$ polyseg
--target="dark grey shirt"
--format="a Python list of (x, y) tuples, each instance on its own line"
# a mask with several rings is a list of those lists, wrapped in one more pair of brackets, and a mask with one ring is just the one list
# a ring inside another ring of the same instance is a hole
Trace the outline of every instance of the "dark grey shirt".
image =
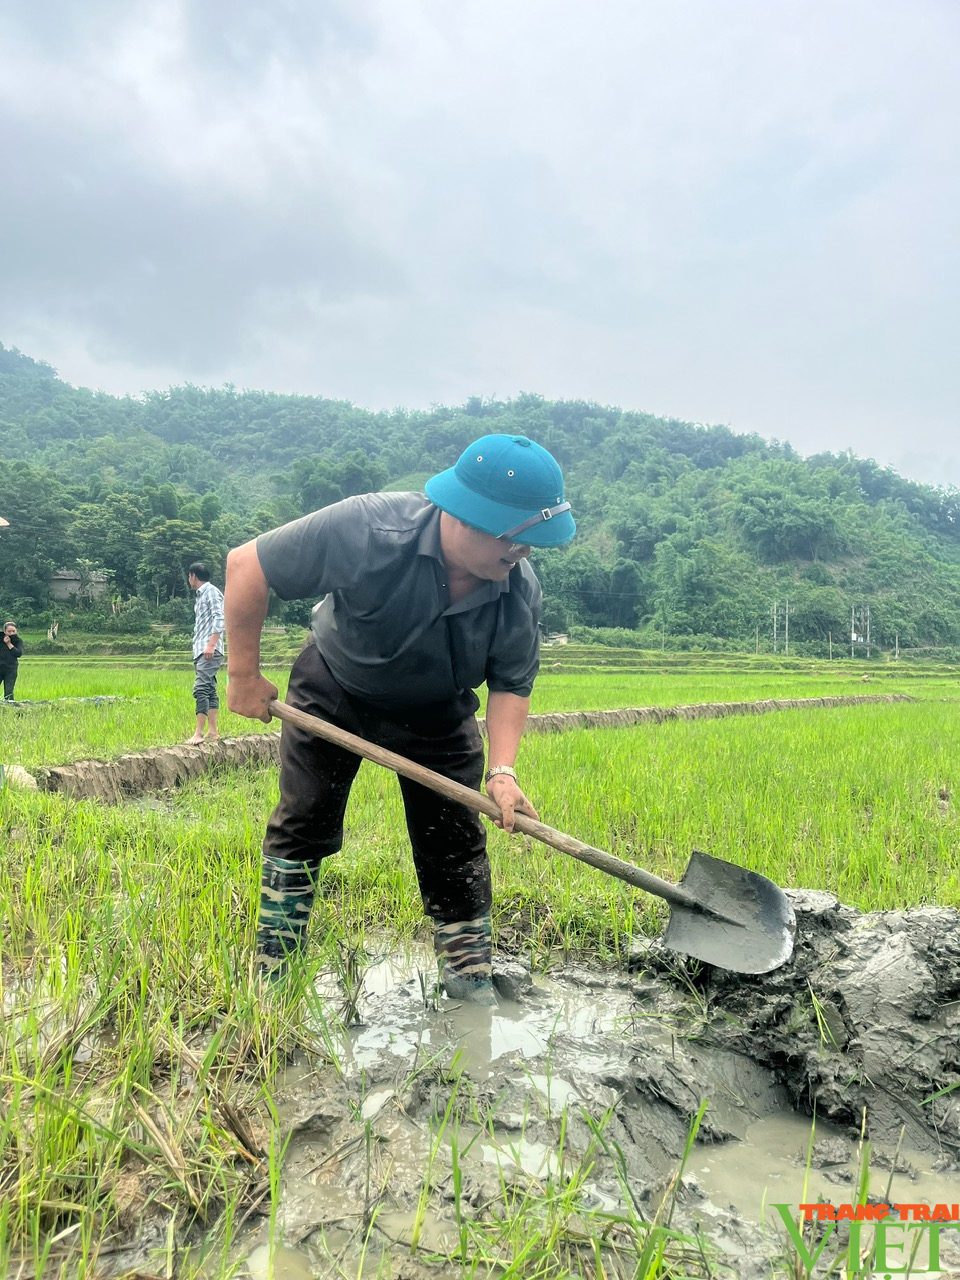
[(314, 640), (338, 683), (349, 693), (388, 709), (451, 702), (485, 682), (490, 690), (529, 696), (538, 668), (541, 589), (531, 566), (522, 560), (503, 582), (485, 582), (468, 597), (451, 604), (440, 546), (440, 512), (420, 493), (373, 493), (344, 500), (257, 538), (257, 553), (268, 584), (284, 600), (324, 596), (313, 612), (311, 628)]

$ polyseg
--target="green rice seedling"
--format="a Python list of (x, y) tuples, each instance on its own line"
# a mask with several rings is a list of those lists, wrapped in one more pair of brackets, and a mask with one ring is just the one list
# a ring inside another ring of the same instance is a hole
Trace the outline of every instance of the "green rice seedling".
[(460, 1052), (457, 1051), (451, 1064), (451, 1071), (457, 1073), (454, 1077), (451, 1092), (438, 1127), (433, 1133), (427, 1167), (424, 1173), (411, 1231), (410, 1252), (416, 1255), (433, 1188), (432, 1181), (433, 1169), (447, 1129), (455, 1110), (463, 1075), (459, 1071)]
[(361, 934), (357, 939), (344, 944), (337, 938), (329, 950), (333, 960), (333, 969), (343, 993), (343, 1001), (339, 1010), (339, 1016), (344, 1026), (350, 1026), (360, 1021), (359, 1008), (364, 989), (364, 970), (368, 967), (369, 957), (365, 951)]
[(808, 988), (817, 1025), (821, 1046), (838, 1051), (839, 1047), (830, 1023), (829, 1016), (823, 1004), (814, 991), (812, 987), (808, 982)]
[(281, 1201), (281, 1192), (282, 1144), (275, 1129), (271, 1133), (268, 1161), (269, 1183), (268, 1253), (267, 1272), (268, 1280), (274, 1280), (276, 1251), (278, 1242), (278, 1219)]
[(449, 1147), (453, 1188), (454, 1210), (459, 1242), (459, 1256), (465, 1260), (468, 1256), (468, 1242), (469, 1236), (467, 1222), (463, 1209), (463, 1171), (459, 1125), (455, 1123), (451, 1133)]
[[(469, 1222), (471, 1256), (496, 1260), (498, 1275), (563, 1277), (584, 1275), (641, 1277), (645, 1280), (671, 1276), (709, 1276), (714, 1271), (700, 1242), (659, 1223), (647, 1223), (633, 1193), (623, 1155), (604, 1133), (612, 1115), (612, 1108), (596, 1119), (580, 1108), (581, 1115), (593, 1137), (593, 1144), (580, 1155), (568, 1150), (568, 1109), (560, 1117), (553, 1159), (539, 1178), (507, 1176), (521, 1161), (517, 1150), (513, 1164), (500, 1162), (500, 1195), (493, 1217)], [(625, 1212), (585, 1209), (583, 1200), (599, 1152), (610, 1158), (617, 1172), (626, 1205), (633, 1206)]]
[(666, 1193), (655, 1218), (655, 1223), (659, 1221), (665, 1205), (666, 1209), (666, 1228), (671, 1226), (686, 1165), (692, 1152), (701, 1123), (709, 1105), (709, 1100), (705, 1098), (700, 1102), (697, 1113), (691, 1119), (685, 1144), (679, 1166), (673, 1174)]
[[(814, 1112), (811, 1122), (808, 1138), (800, 1203), (806, 1203), (809, 1199), (808, 1189), (812, 1166), (816, 1131), (816, 1112)], [(798, 1248), (787, 1260), (786, 1265), (792, 1280), (801, 1280), (804, 1273), (803, 1262)], [(802, 1243), (805, 1226), (803, 1219), (798, 1216), (796, 1224), (797, 1239)], [(763, 1200), (765, 1209), (766, 1193), (764, 1188)]]

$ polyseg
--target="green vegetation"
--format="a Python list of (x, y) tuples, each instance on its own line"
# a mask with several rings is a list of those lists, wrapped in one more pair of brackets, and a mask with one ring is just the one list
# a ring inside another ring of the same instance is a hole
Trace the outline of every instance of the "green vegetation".
[[(851, 453), (800, 458), (788, 444), (584, 402), (548, 402), (535, 395), (414, 412), (375, 413), (320, 398), (188, 386), (122, 399), (71, 387), (44, 364), (0, 346), (0, 422), (8, 461), (0, 478), (0, 512), (11, 524), (0, 536), (5, 574), (4, 611), (46, 626), (52, 616), (47, 590), (49, 574), (59, 566), (77, 571), (82, 605), (77, 625), (115, 637), (143, 634), (152, 618), (186, 627), (190, 616), (183, 571), (191, 559), (206, 558), (219, 573), (228, 548), (320, 505), (369, 489), (421, 483), (424, 476), (452, 463), (469, 440), (488, 432), (526, 432), (553, 451), (564, 466), (581, 533), (572, 547), (534, 557), (545, 588), (547, 629), (608, 628), (615, 643), (655, 648), (771, 648), (771, 605), (789, 600), (790, 651), (824, 656), (849, 646), (852, 608), (870, 608), (873, 649), (960, 650), (960, 494), (914, 483)], [(274, 603), (274, 618), (302, 624), (308, 605)], [(95, 573), (108, 574), (109, 595), (94, 603)]]

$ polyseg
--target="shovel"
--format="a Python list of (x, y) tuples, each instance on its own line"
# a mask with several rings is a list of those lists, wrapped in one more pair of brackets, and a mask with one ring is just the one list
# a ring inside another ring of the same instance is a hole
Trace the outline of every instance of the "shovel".
[[(668, 902), (672, 910), (663, 941), (669, 948), (733, 972), (756, 974), (770, 972), (785, 963), (792, 955), (796, 923), (793, 908), (781, 888), (760, 874), (695, 850), (679, 886), (533, 819), (517, 814), (514, 829)], [(491, 798), (279, 700), (272, 700), (267, 707), (274, 716), (410, 779), (474, 811), (498, 820), (501, 810)]]

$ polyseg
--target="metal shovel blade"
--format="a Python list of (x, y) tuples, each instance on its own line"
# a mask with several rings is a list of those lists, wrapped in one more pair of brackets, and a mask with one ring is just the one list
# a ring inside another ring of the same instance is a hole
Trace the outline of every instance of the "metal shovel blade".
[(792, 954), (796, 925), (794, 909), (784, 893), (773, 881), (755, 872), (699, 851), (693, 851), (679, 888), (699, 905), (689, 908), (672, 901), (670, 919), (664, 935), (664, 944), (671, 948), (719, 967), (747, 974), (766, 973), (784, 964)]

